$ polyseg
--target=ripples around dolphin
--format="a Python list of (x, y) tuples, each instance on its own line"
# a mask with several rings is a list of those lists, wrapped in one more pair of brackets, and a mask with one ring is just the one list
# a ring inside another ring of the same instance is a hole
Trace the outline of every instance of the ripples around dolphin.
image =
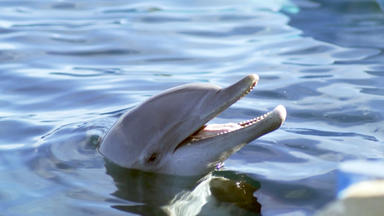
[[(322, 0), (236, 1), (204, 1), (182, 2), (165, 0), (148, 2), (138, 1), (49, 1), (0, 1), (0, 8), (0, 190), (0, 209), (4, 215), (205, 215), (312, 215), (335, 197), (337, 190), (337, 167), (340, 162), (356, 159), (365, 160), (383, 160), (384, 61), (382, 45), (384, 17), (381, 0), (341, 1)], [(160, 91), (174, 86), (191, 82), (207, 82), (223, 86), (227, 86), (245, 75), (254, 73), (260, 76), (259, 83), (252, 92), (215, 119), (217, 123), (246, 120), (259, 115), (282, 103), (287, 109), (287, 120), (282, 128), (251, 143), (227, 160), (223, 169), (207, 176), (196, 178), (172, 177), (123, 169), (105, 160), (97, 151), (101, 139), (119, 116)]]

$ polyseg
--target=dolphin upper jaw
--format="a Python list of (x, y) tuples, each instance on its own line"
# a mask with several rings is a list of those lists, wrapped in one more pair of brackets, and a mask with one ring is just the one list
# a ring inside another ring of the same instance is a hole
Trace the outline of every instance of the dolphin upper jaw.
[(109, 160), (123, 167), (155, 172), (179, 175), (198, 175), (206, 173), (213, 169), (217, 164), (227, 158), (246, 144), (263, 135), (280, 127), (286, 116), (285, 108), (281, 105), (265, 115), (245, 122), (211, 126), (205, 124), (241, 98), (249, 93), (257, 83), (260, 78), (256, 75), (249, 75), (230, 86), (222, 89), (216, 86), (208, 84), (189, 84), (173, 88), (151, 98), (136, 108), (125, 114), (118, 120), (103, 139), (99, 151)]

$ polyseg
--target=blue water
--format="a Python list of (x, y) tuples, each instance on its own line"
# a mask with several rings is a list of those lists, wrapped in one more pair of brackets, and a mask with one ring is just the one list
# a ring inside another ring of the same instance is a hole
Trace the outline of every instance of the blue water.
[[(97, 149), (100, 140), (117, 118), (151, 96), (173, 86), (191, 82), (207, 82), (225, 87), (248, 74), (256, 73), (261, 77), (258, 86), (247, 96), (216, 118), (216, 122), (240, 121), (254, 117), (268, 111), (278, 104), (285, 105), (288, 113), (287, 120), (282, 128), (251, 143), (227, 160), (221, 175), (229, 172), (232, 179), (246, 179), (249, 184), (259, 186), (249, 190), (260, 206), (262, 215), (311, 215), (336, 197), (337, 168), (340, 162), (355, 159), (369, 159), (384, 160), (384, 13), (376, 0), (339, 0), (213, 1), (125, 1), (121, 0), (69, 1), (12, 1), (0, 1), (0, 215), (144, 215), (159, 214), (168, 200), (162, 199), (162, 194), (176, 189), (171, 180), (155, 182), (138, 174), (110, 170)], [(242, 215), (252, 215), (257, 213), (251, 206), (228, 208), (222, 206), (234, 206), (230, 201), (218, 201), (212, 211), (204, 204), (199, 215)], [(155, 185), (156, 190), (136, 191), (139, 187)]]

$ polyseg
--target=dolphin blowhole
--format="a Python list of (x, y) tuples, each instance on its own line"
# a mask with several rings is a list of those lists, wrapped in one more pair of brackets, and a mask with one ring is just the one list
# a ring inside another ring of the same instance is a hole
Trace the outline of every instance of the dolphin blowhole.
[(214, 124), (209, 124), (210, 121), (233, 104), (253, 90), (259, 79), (258, 75), (248, 75), (229, 87), (221, 88), (215, 85), (204, 83), (195, 83), (174, 87), (152, 97), (137, 107), (121, 116), (119, 120), (115, 123), (103, 139), (99, 151), (109, 160), (120, 166), (133, 169), (176, 175), (201, 175), (209, 172), (235, 152), (248, 143), (259, 137), (280, 127), (286, 119), (286, 111), (283, 105), (279, 105), (273, 110), (261, 116), (251, 119), (236, 123)]

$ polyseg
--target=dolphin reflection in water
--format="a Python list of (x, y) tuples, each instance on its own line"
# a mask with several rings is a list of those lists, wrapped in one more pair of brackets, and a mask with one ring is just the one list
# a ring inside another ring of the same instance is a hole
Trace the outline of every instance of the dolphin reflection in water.
[(260, 187), (260, 183), (244, 174), (239, 174), (232, 171), (221, 171), (208, 174), (203, 177), (191, 176), (174, 176), (123, 168), (107, 160), (105, 164), (108, 174), (112, 177), (117, 189), (111, 194), (119, 200), (113, 199), (107, 200), (110, 204), (112, 208), (137, 215), (178, 216), (211, 215), (218, 215), (222, 216), (231, 215), (259, 215), (261, 211), (261, 206), (254, 194)]

